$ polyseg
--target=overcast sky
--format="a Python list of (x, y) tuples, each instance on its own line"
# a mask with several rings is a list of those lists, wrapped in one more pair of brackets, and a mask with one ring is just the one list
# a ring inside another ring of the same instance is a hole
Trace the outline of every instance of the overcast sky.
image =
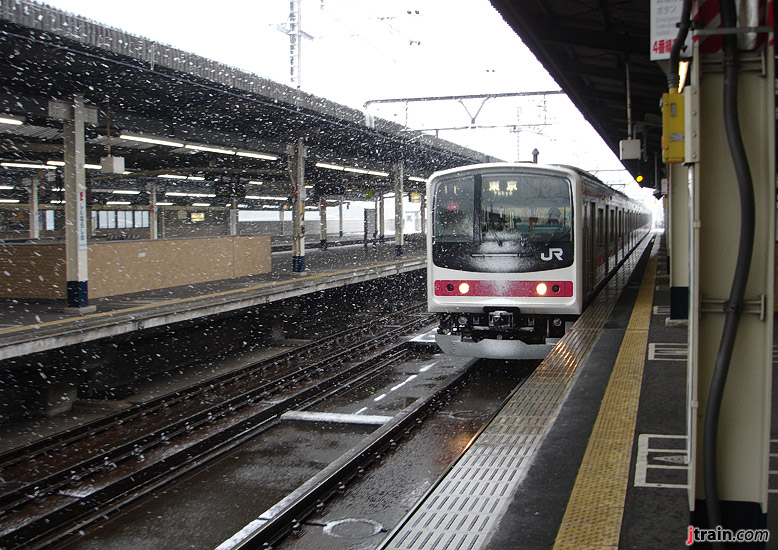
[[(556, 90), (560, 89), (487, 0), (302, 0), (301, 29), (311, 37), (303, 40), (301, 55), (301, 90), (359, 109), (369, 100), (455, 95)], [(46, 0), (51, 6), (258, 74), (281, 83), (290, 84), (289, 36), (283, 32), (288, 26), (290, 0), (226, 0), (205, 3), (189, 0), (134, 0), (130, 2), (111, 2), (104, 0)], [(565, 96), (553, 96), (480, 100), (372, 105), (370, 113), (414, 128), (458, 128), (470, 126), (476, 112), (475, 125), (495, 128), (439, 131), (440, 137), (508, 161), (531, 160), (533, 148), (540, 151), (540, 162), (573, 164), (597, 173), (605, 182), (622, 183), (632, 181), (622, 166)]]

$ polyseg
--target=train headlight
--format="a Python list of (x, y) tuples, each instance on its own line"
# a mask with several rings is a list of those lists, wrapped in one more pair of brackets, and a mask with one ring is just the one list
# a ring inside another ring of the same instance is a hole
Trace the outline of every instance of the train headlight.
[(468, 294), (470, 290), (470, 286), (468, 282), (461, 282), (458, 288), (460, 294)]
[(536, 287), (536, 291), (538, 295), (543, 296), (546, 294), (548, 289), (546, 284), (544, 283), (539, 283)]

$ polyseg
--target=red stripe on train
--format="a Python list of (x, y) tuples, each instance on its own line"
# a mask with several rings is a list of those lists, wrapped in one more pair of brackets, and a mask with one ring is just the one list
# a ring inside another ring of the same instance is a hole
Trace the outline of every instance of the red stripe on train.
[[(488, 297), (499, 296), (522, 297), (573, 297), (573, 281), (493, 281), (471, 280), (435, 280), (434, 285), (434, 295), (439, 296), (471, 296)], [(546, 285), (546, 293), (541, 295), (538, 291), (538, 286), (542, 283)], [(463, 283), (468, 285), (466, 293), (464, 288), (460, 288)]]

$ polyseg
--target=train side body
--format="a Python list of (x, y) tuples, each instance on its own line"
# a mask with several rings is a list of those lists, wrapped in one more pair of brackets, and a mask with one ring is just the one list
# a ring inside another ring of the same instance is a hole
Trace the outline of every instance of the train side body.
[(645, 211), (592, 176), (574, 168), (528, 164), (481, 164), (435, 173), (428, 182), (427, 195), (431, 211), (427, 219), (428, 310), (439, 314), (440, 324), (435, 338), (445, 353), (477, 357), (531, 359), (544, 357), (583, 311), (587, 302), (648, 230), (649, 219)]

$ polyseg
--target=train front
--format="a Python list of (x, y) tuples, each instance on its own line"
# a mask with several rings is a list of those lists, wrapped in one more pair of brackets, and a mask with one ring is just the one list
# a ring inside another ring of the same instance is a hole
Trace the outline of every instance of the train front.
[(577, 267), (575, 250), (577, 185), (574, 171), (534, 165), (488, 164), (435, 173), (428, 183), (427, 193), (431, 206), (427, 229), (428, 305), (430, 311), (439, 313), (440, 325), (435, 339), (444, 352), (457, 355), (506, 359), (534, 359), (544, 357), (581, 312), (581, 298), (577, 295), (581, 280)]

